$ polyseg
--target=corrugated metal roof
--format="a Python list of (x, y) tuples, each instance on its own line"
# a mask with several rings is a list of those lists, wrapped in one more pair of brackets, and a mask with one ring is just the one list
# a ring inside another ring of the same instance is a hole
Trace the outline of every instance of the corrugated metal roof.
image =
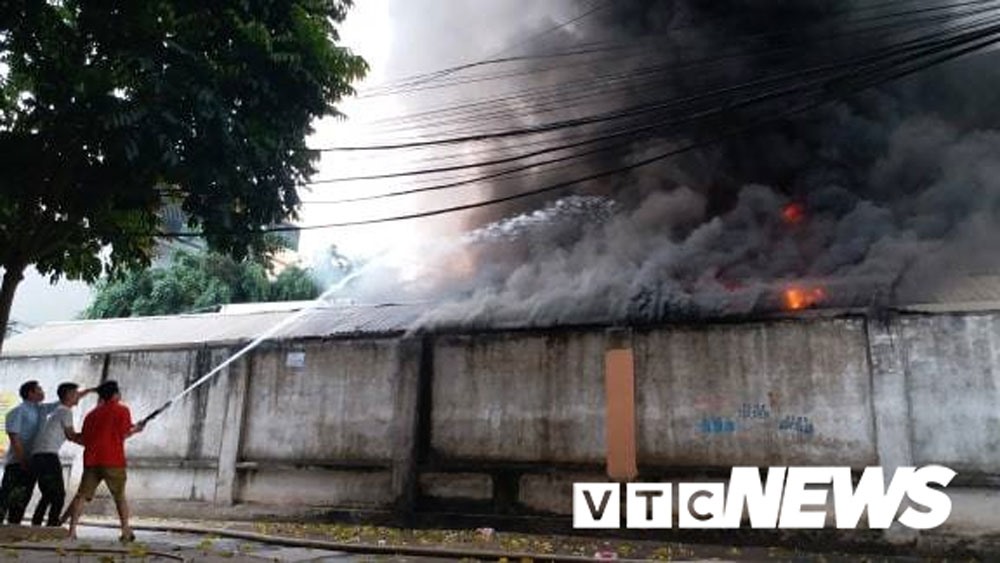
[(265, 302), (225, 304), (220, 306), (217, 312), (224, 314), (241, 314), (265, 312), (294, 311), (309, 307), (314, 302), (307, 300), (301, 300), (297, 301)]
[(948, 276), (938, 281), (911, 288), (903, 287), (912, 303), (954, 304), (967, 304), (971, 303), (994, 304), (1000, 302), (1000, 276), (992, 274), (978, 274), (974, 275)]
[(295, 311), (266, 311), (246, 313), (223, 313), (62, 322), (50, 323), (5, 340), (3, 356), (25, 356), (88, 353), (123, 350), (150, 350), (208, 344), (227, 344), (250, 341), (290, 317), (300, 315), (300, 319), (274, 335), (275, 339), (335, 336), (394, 334), (405, 332), (425, 309), (425, 304), (393, 304), (373, 306), (333, 306)]

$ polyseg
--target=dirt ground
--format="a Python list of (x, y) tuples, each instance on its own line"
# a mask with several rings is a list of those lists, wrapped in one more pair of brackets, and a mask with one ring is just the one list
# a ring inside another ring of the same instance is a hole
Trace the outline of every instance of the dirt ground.
[(113, 520), (90, 520), (94, 526), (81, 527), (78, 541), (67, 540), (65, 529), (21, 526), (0, 526), (0, 561), (83, 562), (141, 561), (145, 562), (186, 561), (203, 563), (275, 561), (279, 562), (442, 561), (439, 557), (426, 555), (378, 555), (351, 553), (320, 545), (302, 546), (271, 544), (246, 538), (231, 538), (219, 533), (191, 532), (181, 533), (143, 528), (182, 526), (193, 529), (213, 529), (301, 540), (315, 540), (353, 546), (352, 552), (371, 545), (385, 552), (393, 547), (455, 550), (469, 553), (462, 560), (497, 561), (501, 563), (540, 561), (559, 556), (611, 560), (694, 561), (770, 561), (830, 563), (943, 561), (916, 557), (812, 552), (788, 547), (740, 547), (645, 541), (608, 540), (583, 537), (501, 532), (488, 528), (468, 530), (431, 529), (419, 530), (345, 524), (191, 521), (153, 519), (136, 521), (137, 542), (125, 546), (117, 542), (118, 531)]
[(471, 530), (451, 530), (445, 529), (411, 530), (388, 527), (341, 524), (258, 523), (228, 523), (229, 528), (277, 536), (331, 541), (340, 543), (388, 546), (443, 547), (459, 550), (497, 552), (516, 554), (532, 554), (539, 558), (555, 555), (607, 559), (670, 561), (812, 561), (832, 563), (891, 561), (895, 562), (930, 561), (924, 558), (900, 556), (891, 557), (878, 555), (821, 553), (786, 547), (741, 547), (664, 542), (597, 539), (578, 536), (565, 536), (500, 532), (487, 528)]

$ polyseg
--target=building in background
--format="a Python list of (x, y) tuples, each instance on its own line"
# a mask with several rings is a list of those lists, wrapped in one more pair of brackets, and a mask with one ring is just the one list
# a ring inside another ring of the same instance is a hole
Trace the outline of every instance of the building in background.
[[(300, 232), (293, 224), (286, 222), (282, 222), (273, 226), (289, 230), (277, 231), (273, 233), (275, 239), (279, 241), (282, 247), (272, 258), (272, 267), (271, 275), (275, 276), (288, 267), (294, 265), (300, 265), (301, 261), (298, 251), (299, 247)], [(177, 252), (200, 253), (208, 250), (207, 242), (202, 237), (177, 237), (158, 239), (153, 262), (153, 267), (165, 267), (169, 265), (172, 256)], [(190, 230), (187, 224), (187, 216), (178, 203), (169, 203), (163, 207), (161, 213), (162, 223), (164, 232), (172, 234)]]

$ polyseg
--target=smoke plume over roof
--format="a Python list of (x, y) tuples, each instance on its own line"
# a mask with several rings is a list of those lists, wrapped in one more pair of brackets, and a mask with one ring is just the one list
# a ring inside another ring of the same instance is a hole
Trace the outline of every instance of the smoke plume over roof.
[[(955, 277), (997, 272), (1000, 255), (996, 249), (1000, 208), (1000, 70), (995, 51), (981, 48), (994, 39), (1000, 8), (997, 2), (771, 0), (609, 0), (573, 3), (569, 12), (587, 15), (567, 25), (549, 28), (533, 42), (520, 39), (506, 56), (519, 59), (491, 72), (506, 72), (505, 84), (517, 95), (497, 96), (474, 125), (495, 131), (572, 123), (528, 136), (498, 136), (484, 144), (498, 156), (567, 145), (524, 161), (531, 164), (562, 155), (566, 159), (480, 184), (482, 198), (501, 198), (547, 186), (566, 186), (481, 209), (464, 217), (469, 235), (421, 254), (416, 283), (398, 284), (398, 272), (380, 269), (379, 282), (356, 286), (358, 299), (424, 300), (442, 303), (425, 323), (536, 324), (659, 320), (676, 317), (751, 313), (787, 307), (791, 287), (812, 296), (805, 306), (875, 306), (923, 301)], [(438, 136), (462, 133), (447, 114), (435, 124)], [(981, 42), (960, 43), (968, 34), (981, 32)], [(514, 29), (539, 29), (524, 22), (511, 22)]]

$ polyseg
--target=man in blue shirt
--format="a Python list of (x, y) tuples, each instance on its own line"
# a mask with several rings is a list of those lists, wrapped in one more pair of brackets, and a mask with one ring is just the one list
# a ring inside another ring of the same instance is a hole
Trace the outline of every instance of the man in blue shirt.
[(44, 403), (45, 393), (37, 381), (31, 380), (20, 386), (19, 393), (24, 402), (7, 413), (5, 424), (10, 443), (6, 456), (3, 479), (0, 485), (0, 523), (5, 515), (10, 524), (20, 524), (34, 488), (36, 478), (30, 468), (33, 441), (46, 417), (58, 406), (60, 402)]

